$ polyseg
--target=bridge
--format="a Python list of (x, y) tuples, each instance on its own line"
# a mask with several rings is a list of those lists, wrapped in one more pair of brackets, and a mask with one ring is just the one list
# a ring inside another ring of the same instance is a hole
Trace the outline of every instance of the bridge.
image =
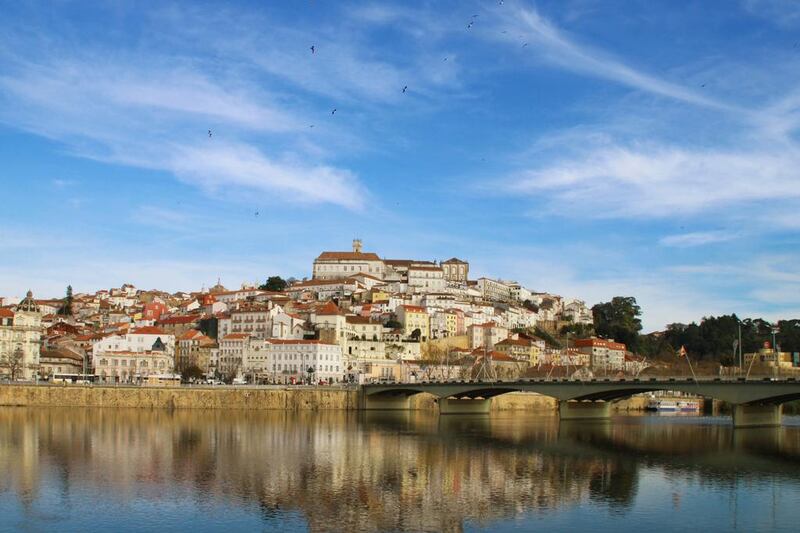
[(698, 379), (675, 378), (613, 379), (579, 380), (565, 379), (532, 379), (513, 381), (438, 381), (407, 383), (398, 382), (363, 385), (360, 397), (361, 409), (409, 409), (411, 396), (421, 393), (428, 393), (436, 397), (440, 414), (488, 414), (492, 397), (511, 392), (531, 392), (555, 398), (558, 402), (559, 417), (563, 420), (599, 419), (611, 418), (611, 403), (638, 394), (659, 391), (681, 392), (726, 402), (732, 406), (733, 422), (734, 427), (776, 426), (782, 423), (782, 403), (800, 399), (800, 382), (792, 378), (782, 379), (766, 378), (762, 380), (728, 379)]

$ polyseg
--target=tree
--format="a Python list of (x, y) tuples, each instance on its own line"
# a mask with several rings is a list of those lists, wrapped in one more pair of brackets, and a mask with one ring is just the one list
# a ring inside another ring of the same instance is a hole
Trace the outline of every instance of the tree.
[(528, 299), (526, 299), (523, 303), (523, 307), (526, 309), (531, 311), (538, 314), (539, 308), (535, 303)]
[(62, 305), (57, 312), (58, 315), (63, 316), (73, 316), (73, 288), (69, 284), (66, 291), (66, 296), (64, 300)]
[(421, 329), (417, 328), (413, 330), (410, 335), (411, 338), (418, 341), (420, 338), (422, 331), (421, 333)]
[(12, 352), (5, 355), (0, 362), (0, 367), (4, 368), (8, 371), (9, 376), (12, 381), (16, 380), (23, 368), (24, 360), (24, 351), (19, 347)]
[(639, 332), (642, 328), (641, 319), (641, 310), (634, 297), (628, 297), (616, 296), (609, 302), (599, 303), (592, 307), (595, 333), (599, 336), (612, 339), (625, 344), (629, 350), (634, 351), (638, 348)]
[(271, 276), (267, 278), (266, 283), (259, 286), (259, 289), (264, 290), (276, 292), (284, 291), (287, 286), (287, 282), (279, 276)]
[(187, 382), (203, 378), (203, 372), (198, 366), (194, 365), (190, 365), (182, 370), (181, 375), (182, 381)]
[(395, 319), (389, 319), (384, 323), (384, 327), (394, 329), (400, 329), (402, 328), (402, 324), (398, 321)]

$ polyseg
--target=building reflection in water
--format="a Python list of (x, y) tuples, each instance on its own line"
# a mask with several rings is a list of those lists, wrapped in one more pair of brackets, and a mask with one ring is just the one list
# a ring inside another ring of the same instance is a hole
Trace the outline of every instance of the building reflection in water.
[[(591, 423), (559, 423), (553, 418), (523, 419), (517, 416), (481, 417), (437, 417), (427, 413), (322, 413), (45, 409), (9, 408), (0, 413), (0, 498), (15, 497), (24, 514), (41, 498), (43, 484), (55, 487), (69, 513), (71, 495), (76, 491), (121, 502), (187, 498), (202, 507), (227, 506), (256, 509), (267, 523), (295, 513), (309, 529), (320, 531), (461, 531), (467, 522), (489, 527), (494, 521), (554, 512), (589, 502), (624, 514), (638, 495), (641, 468), (660, 468), (668, 476), (697, 478), (702, 483), (735, 484), (739, 478), (763, 475), (792, 475), (800, 458), (800, 430), (783, 428), (763, 431), (735, 431), (722, 424), (659, 423), (630, 419)], [(672, 494), (673, 505), (680, 506), (680, 495)]]

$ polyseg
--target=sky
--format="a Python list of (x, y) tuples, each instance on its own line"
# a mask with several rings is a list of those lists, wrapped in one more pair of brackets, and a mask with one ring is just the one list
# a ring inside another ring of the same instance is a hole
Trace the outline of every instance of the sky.
[(591, 305), (619, 294), (638, 298), (646, 331), (725, 313), (771, 319), (800, 317), (800, 4), (791, 0), (660, 1), (555, 0), (354, 2), (317, 0), (285, 2), (31, 2), (0, 1), (0, 295), (18, 297), (31, 288), (38, 297), (61, 297), (68, 283), (81, 293), (131, 283), (143, 289), (194, 290), (221, 282), (231, 288), (272, 275), (309, 277), (313, 259), (323, 250), (348, 250), (355, 236), (381, 257), (444, 260), (454, 256), (470, 261), (471, 275), (516, 280), (532, 290), (579, 298)]

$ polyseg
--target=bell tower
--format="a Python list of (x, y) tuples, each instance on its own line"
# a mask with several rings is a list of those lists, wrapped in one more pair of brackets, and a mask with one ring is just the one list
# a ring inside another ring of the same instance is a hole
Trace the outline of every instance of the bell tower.
[(357, 238), (353, 239), (352, 244), (353, 253), (357, 254), (361, 254), (362, 252), (362, 241), (360, 238)]

